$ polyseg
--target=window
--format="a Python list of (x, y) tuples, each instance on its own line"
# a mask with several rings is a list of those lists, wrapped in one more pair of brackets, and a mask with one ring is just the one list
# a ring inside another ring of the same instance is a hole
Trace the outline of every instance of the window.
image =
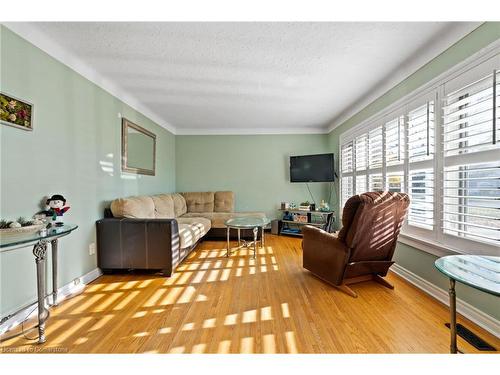
[(341, 199), (342, 205), (353, 194), (360, 194), (366, 191), (388, 190), (394, 192), (408, 192), (411, 201), (403, 233), (468, 251), (488, 252), (497, 251), (500, 244), (500, 54), (496, 53), (459, 71), (450, 73), (451, 79), (446, 78), (435, 82), (432, 87), (392, 108), (390, 112), (377, 115), (369, 122), (341, 135), (342, 153)]
[(500, 128), (498, 118), (500, 93), (498, 89), (500, 73), (495, 69), (485, 75), (482, 71), (473, 72), (467, 83), (462, 80), (449, 83), (444, 95), (443, 120), (444, 154), (443, 209), (443, 227), (444, 233), (457, 237), (495, 244), (500, 244), (500, 156), (498, 135)]

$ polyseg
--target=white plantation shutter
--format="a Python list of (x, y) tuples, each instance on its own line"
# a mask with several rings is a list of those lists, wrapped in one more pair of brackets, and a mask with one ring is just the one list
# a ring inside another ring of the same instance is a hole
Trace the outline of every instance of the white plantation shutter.
[(496, 162), (464, 165), (445, 168), (444, 192), (444, 233), (475, 240), (479, 240), (498, 244), (500, 240), (500, 161)]
[(342, 209), (348, 199), (354, 195), (353, 192), (354, 192), (353, 187), (353, 176), (348, 176), (346, 177), (342, 177), (341, 184), (341, 209)]
[(409, 161), (410, 163), (418, 161), (432, 159), (434, 152), (434, 101), (430, 101), (408, 112), (408, 147)]
[(488, 62), (483, 66), (479, 66), (467, 73), (466, 78), (460, 77), (447, 84), (443, 101), (444, 174), (443, 189), (443, 232), (451, 236), (500, 246), (500, 147), (499, 136), (500, 124), (499, 117), (500, 113), (499, 64)]
[(342, 146), (341, 151), (341, 171), (342, 175), (341, 182), (341, 209), (347, 200), (353, 195), (354, 191), (354, 179), (353, 175), (354, 163), (354, 153), (353, 142), (351, 141)]
[(357, 175), (356, 177), (355, 192), (356, 196), (358, 194), (362, 194), (368, 191), (367, 186), (366, 174), (362, 174), (364, 175)]
[(408, 193), (411, 200), (407, 220), (409, 225), (425, 229), (432, 230), (434, 226), (434, 174), (432, 169), (425, 169), (421, 170), (411, 170), (409, 174)]
[(445, 96), (445, 104), (443, 108), (444, 116), (444, 149), (445, 157), (494, 149), (498, 146), (500, 123), (499, 121), (493, 121), (494, 115), (497, 119), (500, 114), (498, 110), (500, 93), (498, 89), (500, 73), (496, 72), (492, 73), (466, 86)]
[(382, 125), (368, 132), (368, 171), (367, 169), (368, 177), (368, 191), (383, 191), (384, 187), (382, 170), (383, 164), (383, 130)]
[(386, 182), (387, 190), (391, 192), (404, 192), (405, 190), (405, 178), (404, 173), (405, 172), (402, 171), (398, 172), (388, 172), (387, 175), (387, 180)]
[(405, 135), (404, 128), (404, 117), (400, 116), (389, 122), (385, 124), (385, 141), (386, 145), (385, 149), (386, 155), (386, 165), (389, 166), (402, 164), (404, 160), (404, 139)]
[(368, 167), (371, 169), (380, 168), (382, 167), (383, 155), (382, 131), (382, 127), (377, 127), (369, 132), (368, 137)]
[(341, 170), (343, 174), (353, 172), (353, 146), (352, 142), (350, 142), (342, 147), (341, 164)]
[(368, 159), (368, 135), (365, 133), (358, 137), (356, 137), (355, 144), (356, 160), (355, 164), (357, 172), (362, 171), (367, 169)]
[(405, 175), (404, 171), (405, 151), (406, 142), (405, 141), (405, 119), (403, 115), (399, 115), (386, 122), (384, 127), (385, 137), (385, 161), (386, 173), (385, 190), (393, 192), (405, 192)]
[(364, 193), (368, 191), (367, 182), (368, 155), (368, 135), (369, 134), (365, 133), (355, 138), (355, 169), (356, 173), (355, 184), (355, 194), (360, 194)]
[(369, 175), (369, 191), (380, 191), (384, 190), (383, 187), (383, 178), (382, 173), (373, 173)]
[(408, 193), (410, 197), (410, 205), (407, 217), (407, 221), (408, 225), (428, 230), (434, 230), (434, 205), (435, 201), (434, 168), (435, 141), (434, 100), (421, 100), (419, 104), (411, 105), (407, 115), (407, 119), (408, 167)]

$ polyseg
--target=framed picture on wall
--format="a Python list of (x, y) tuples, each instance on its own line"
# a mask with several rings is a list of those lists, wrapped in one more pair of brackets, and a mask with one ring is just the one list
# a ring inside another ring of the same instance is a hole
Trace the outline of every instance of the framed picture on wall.
[(33, 131), (33, 105), (23, 100), (2, 92), (0, 92), (0, 124), (6, 125), (29, 131)]

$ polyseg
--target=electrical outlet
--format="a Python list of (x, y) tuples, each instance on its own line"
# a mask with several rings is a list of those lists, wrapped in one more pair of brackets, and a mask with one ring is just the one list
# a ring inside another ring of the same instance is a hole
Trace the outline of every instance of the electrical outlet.
[(90, 243), (89, 248), (89, 255), (94, 255), (96, 252), (96, 245), (93, 241), (93, 243)]

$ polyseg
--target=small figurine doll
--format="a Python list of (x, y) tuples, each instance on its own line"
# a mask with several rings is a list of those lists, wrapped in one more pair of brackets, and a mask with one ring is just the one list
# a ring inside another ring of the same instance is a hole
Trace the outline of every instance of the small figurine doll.
[(59, 226), (63, 225), (63, 214), (71, 208), (69, 206), (65, 206), (66, 200), (61, 194), (57, 194), (50, 197), (46, 202), (47, 207), (48, 205), (47, 211), (45, 211), (46, 216), (51, 217), (52, 221), (52, 225)]

